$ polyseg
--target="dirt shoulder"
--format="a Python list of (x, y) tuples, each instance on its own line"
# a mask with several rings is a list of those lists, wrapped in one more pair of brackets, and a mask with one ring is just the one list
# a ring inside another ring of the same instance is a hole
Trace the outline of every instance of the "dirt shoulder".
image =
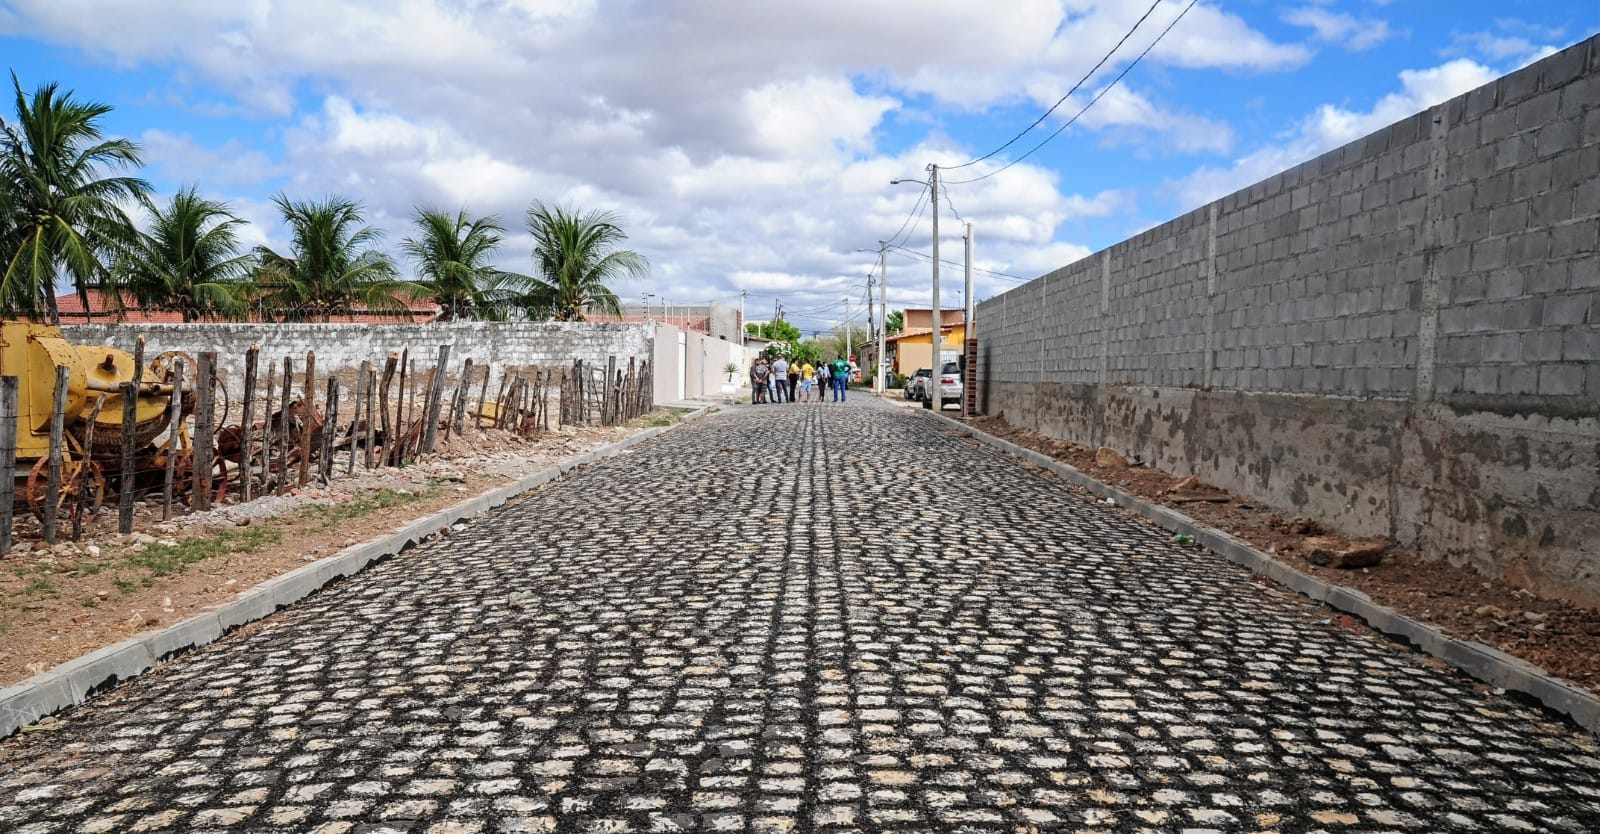
[(1529, 591), (1492, 581), (1468, 567), (1426, 560), (1411, 550), (1391, 547), (1376, 566), (1344, 569), (1313, 564), (1309, 559), (1312, 538), (1339, 539), (1308, 519), (1284, 517), (1273, 510), (1214, 487), (1135, 464), (1124, 466), (1097, 461), (1096, 451), (1012, 426), (995, 417), (979, 417), (965, 422), (985, 432), (1060, 460), (1103, 482), (1185, 514), (1203, 524), (1228, 532), (1281, 562), (1334, 584), (1356, 588), (1378, 603), (1458, 637), (1490, 645), (1600, 694), (1600, 612), (1561, 601), (1539, 598)]
[(402, 468), (384, 468), (338, 476), (331, 482), (161, 522), (159, 506), (144, 503), (136, 509), (135, 534), (117, 535), (114, 504), (87, 522), (82, 539), (45, 547), (29, 524), (19, 520), (16, 550), (0, 559), (0, 687), (10, 685), (59, 664), (147, 631), (168, 626), (228, 602), (250, 587), (537, 470), (625, 438), (647, 428), (674, 423), (682, 412), (655, 412), (623, 426), (566, 428), (526, 438), (501, 431), (468, 429), (433, 456)]

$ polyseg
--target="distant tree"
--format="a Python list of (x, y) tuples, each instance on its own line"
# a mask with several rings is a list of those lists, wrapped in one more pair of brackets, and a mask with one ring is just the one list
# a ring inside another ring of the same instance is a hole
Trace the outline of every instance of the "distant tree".
[(136, 230), (120, 204), (125, 202), (144, 203), (151, 189), (144, 179), (107, 173), (141, 165), (140, 148), (129, 140), (104, 138), (101, 119), (113, 109), (107, 104), (75, 101), (70, 91), (59, 95), (56, 83), (40, 85), (31, 97), (25, 95), (14, 72), (15, 121), (0, 119), (0, 209), (6, 216), (0, 225), (0, 306), (18, 314), (37, 315), (41, 300), (50, 321), (60, 322), (55, 300), (57, 279), (70, 275), (86, 310), (89, 306), (88, 287), (96, 284), (109, 291), (105, 299), (114, 305), (120, 302), (113, 275), (105, 268), (113, 253), (135, 237)]
[(402, 241), (401, 250), (418, 264), (421, 284), (429, 298), (441, 307), (440, 320), (472, 319), (502, 321), (508, 317), (518, 298), (529, 291), (529, 277), (500, 270), (491, 263), (491, 258), (502, 242), (505, 229), (492, 217), (471, 218), (464, 210), (455, 214), (418, 208), (414, 220), (418, 234)]
[(527, 225), (534, 238), (533, 258), (534, 272), (530, 279), (530, 291), (521, 297), (521, 306), (532, 318), (549, 318), (560, 321), (583, 321), (590, 309), (614, 316), (621, 316), (620, 301), (610, 284), (625, 277), (643, 278), (648, 276), (648, 263), (644, 257), (620, 246), (627, 236), (620, 227), (618, 215), (611, 212), (582, 212), (549, 206), (536, 201), (527, 212)]
[(175, 194), (165, 209), (150, 208), (151, 220), (149, 232), (140, 234), (118, 255), (114, 266), (128, 290), (145, 309), (165, 309), (179, 311), (187, 323), (211, 314), (232, 316), (244, 313), (249, 286), (244, 280), (254, 259), (240, 254), (237, 231), (246, 222), (232, 215), (225, 203), (200, 198), (193, 187)]
[(801, 331), (785, 319), (779, 318), (772, 321), (760, 323), (750, 323), (746, 325), (747, 334), (761, 338), (793, 344), (798, 344), (802, 338)]
[(371, 311), (408, 312), (410, 301), (426, 295), (426, 289), (416, 284), (399, 280), (391, 259), (372, 247), (381, 237), (379, 230), (363, 225), (362, 208), (354, 202), (333, 195), (322, 201), (295, 202), (280, 193), (273, 200), (291, 231), (291, 253), (286, 256), (263, 246), (256, 249), (259, 265), (257, 276), (262, 307), (285, 320), (329, 321), (336, 314), (348, 314), (359, 305)]
[(885, 331), (886, 335), (893, 335), (904, 331), (904, 310), (896, 310), (887, 315), (886, 327)]

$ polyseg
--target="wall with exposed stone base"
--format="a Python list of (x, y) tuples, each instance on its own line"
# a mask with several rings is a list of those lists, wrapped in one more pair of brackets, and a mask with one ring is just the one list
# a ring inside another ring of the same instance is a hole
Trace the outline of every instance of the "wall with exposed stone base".
[(981, 407), (1013, 424), (1092, 446), (1106, 445), (1175, 474), (1193, 475), (1283, 511), (1314, 517), (1350, 535), (1386, 535), (1428, 556), (1474, 565), (1484, 574), (1600, 608), (1600, 38), (1592, 38), (1498, 80), (1269, 178), (977, 306)]

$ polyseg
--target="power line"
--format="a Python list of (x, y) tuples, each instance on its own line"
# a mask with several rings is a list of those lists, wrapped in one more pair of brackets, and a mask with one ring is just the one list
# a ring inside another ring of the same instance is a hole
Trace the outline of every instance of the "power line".
[[(903, 256), (917, 259), (924, 263), (931, 263), (933, 257), (929, 254), (899, 246), (889, 247)], [(996, 278), (1011, 280), (1024, 283), (1032, 279), (1025, 278), (1021, 276), (981, 268), (974, 266), (972, 271), (983, 273)], [(940, 258), (941, 264), (956, 267), (964, 267), (965, 264)]]
[(912, 211), (903, 223), (901, 228), (888, 240), (890, 244), (896, 243), (902, 234), (907, 232), (908, 228), (913, 231), (920, 223), (920, 217), (927, 205), (923, 202), (928, 193), (924, 190), (920, 192)]
[(1080, 89), (1127, 41), (1148, 18), (1163, 0), (1155, 0), (1147, 10), (1122, 37), (1113, 48), (1109, 51), (1055, 103), (1026, 128), (998, 147), (986, 154), (961, 164), (941, 167), (951, 170), (968, 167), (993, 157), (1013, 144), (1042, 123), (1074, 93)]
[(967, 184), (976, 182), (992, 177), (1027, 158), (1042, 148), (1067, 128), (1073, 124), (1089, 109), (1120, 82), (1176, 25), (1199, 0), (1191, 0), (1180, 13), (1156, 38), (1105, 87), (1100, 90), (1086, 105), (1042, 141), (1017, 158), (994, 170), (966, 180), (955, 181), (948, 184)]

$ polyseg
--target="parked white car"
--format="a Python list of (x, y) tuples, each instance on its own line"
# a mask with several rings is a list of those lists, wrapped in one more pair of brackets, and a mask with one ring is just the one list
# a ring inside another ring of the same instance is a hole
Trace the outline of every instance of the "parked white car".
[(958, 363), (954, 361), (947, 361), (942, 364), (936, 389), (939, 395), (938, 400), (938, 406), (941, 410), (949, 404), (960, 404), (964, 393), (964, 387)]

